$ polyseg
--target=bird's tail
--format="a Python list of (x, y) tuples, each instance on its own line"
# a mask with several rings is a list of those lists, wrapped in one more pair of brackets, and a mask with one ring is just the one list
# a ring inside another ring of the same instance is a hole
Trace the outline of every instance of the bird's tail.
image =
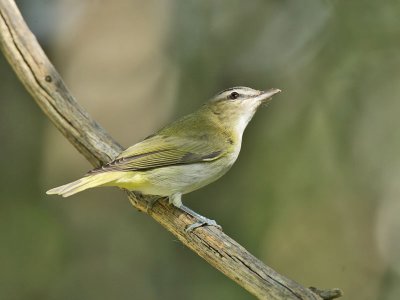
[(80, 179), (70, 183), (48, 190), (45, 194), (56, 194), (60, 195), (64, 197), (68, 197), (82, 191), (87, 189), (104, 185), (113, 181), (117, 179), (121, 175), (117, 172), (113, 173), (114, 172), (105, 172), (107, 173), (102, 173), (90, 175), (84, 177)]

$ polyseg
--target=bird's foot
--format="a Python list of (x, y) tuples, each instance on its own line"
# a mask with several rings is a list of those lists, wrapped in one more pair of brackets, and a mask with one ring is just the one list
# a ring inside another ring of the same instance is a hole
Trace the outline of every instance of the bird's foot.
[(212, 226), (216, 227), (221, 230), (222, 230), (222, 228), (221, 226), (217, 224), (215, 220), (208, 219), (206, 218), (202, 218), (202, 219), (186, 227), (185, 231), (188, 233), (192, 232), (195, 229), (204, 226)]
[(199, 214), (187, 207), (183, 205), (179, 198), (179, 202), (171, 202), (176, 206), (178, 206), (181, 210), (185, 212), (197, 220), (198, 221), (186, 227), (185, 231), (189, 233), (193, 231), (195, 229), (199, 227), (206, 226), (214, 226), (222, 230), (222, 227), (215, 222), (217, 221), (209, 219)]

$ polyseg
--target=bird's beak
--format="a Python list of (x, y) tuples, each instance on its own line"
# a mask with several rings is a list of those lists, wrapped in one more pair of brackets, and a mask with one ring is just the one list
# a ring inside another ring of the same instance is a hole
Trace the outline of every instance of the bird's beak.
[(281, 92), (281, 90), (279, 89), (274, 88), (266, 91), (262, 91), (256, 98), (256, 100), (257, 100), (264, 103), (270, 100), (271, 100), (272, 96)]

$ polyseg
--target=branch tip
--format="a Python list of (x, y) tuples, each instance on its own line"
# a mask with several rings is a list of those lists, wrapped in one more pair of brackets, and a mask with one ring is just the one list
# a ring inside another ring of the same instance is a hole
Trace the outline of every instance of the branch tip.
[(338, 298), (343, 296), (343, 292), (339, 289), (337, 288), (325, 290), (322, 290), (315, 287), (309, 287), (309, 288), (312, 292), (316, 294), (320, 297), (325, 300), (329, 300)]

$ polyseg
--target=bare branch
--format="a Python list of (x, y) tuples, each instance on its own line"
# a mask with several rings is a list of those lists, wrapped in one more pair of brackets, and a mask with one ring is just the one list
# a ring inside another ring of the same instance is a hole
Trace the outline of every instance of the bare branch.
[(339, 289), (324, 290), (320, 290), (320, 289), (313, 287), (308, 288), (313, 291), (315, 293), (319, 295), (322, 299), (326, 300), (330, 300), (338, 298), (342, 296), (343, 296), (343, 292)]
[[(76, 101), (67, 88), (61, 77), (50, 62), (24, 21), (13, 0), (0, 0), (0, 48), (10, 64), (23, 84), (46, 115), (74, 146), (95, 166), (108, 162), (115, 157), (122, 149), (88, 114)], [(163, 201), (156, 204), (150, 212), (146, 211), (147, 204), (146, 200), (132, 193), (127, 194), (133, 206), (139, 210), (147, 213), (174, 235), (184, 244), (212, 265), (258, 298), (263, 299), (323, 299), (317, 294), (293, 281), (286, 278), (264, 264), (231, 238), (218, 229), (211, 227), (200, 228), (191, 233), (186, 233), (183, 229), (194, 221), (190, 216)]]

